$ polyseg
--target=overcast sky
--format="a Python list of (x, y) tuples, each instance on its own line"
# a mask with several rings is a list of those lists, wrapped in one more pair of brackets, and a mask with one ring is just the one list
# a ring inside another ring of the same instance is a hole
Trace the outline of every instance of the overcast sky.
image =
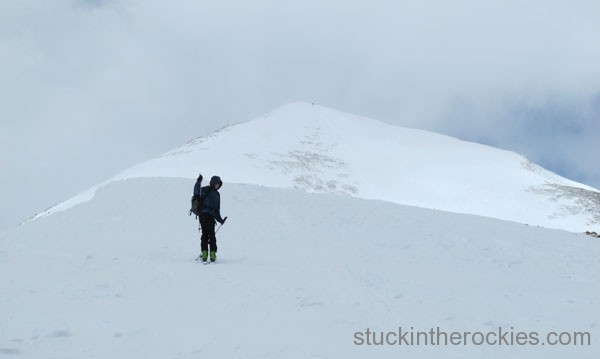
[(107, 178), (126, 167), (155, 156), (224, 125), (249, 119), (292, 101), (308, 101), (400, 125), (431, 130), (520, 152), (543, 166), (572, 179), (600, 188), (600, 144), (600, 1), (509, 0), (379, 1), (375, 0), (297, 1), (267, 0), (210, 1), (108, 0), (1, 0), (0, 5), (0, 229), (8, 227)]

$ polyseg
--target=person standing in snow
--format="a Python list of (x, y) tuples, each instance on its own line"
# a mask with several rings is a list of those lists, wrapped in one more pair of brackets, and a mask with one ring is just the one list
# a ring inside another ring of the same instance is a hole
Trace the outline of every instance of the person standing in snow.
[(219, 222), (222, 226), (228, 217), (222, 218), (220, 212), (220, 195), (218, 191), (222, 186), (222, 182), (219, 176), (213, 176), (210, 181), (210, 186), (201, 187), (201, 208), (199, 217), (200, 225), (202, 230), (201, 243), (201, 258), (203, 262), (207, 262), (209, 255), (211, 263), (216, 261), (217, 246), (215, 232), (215, 222)]

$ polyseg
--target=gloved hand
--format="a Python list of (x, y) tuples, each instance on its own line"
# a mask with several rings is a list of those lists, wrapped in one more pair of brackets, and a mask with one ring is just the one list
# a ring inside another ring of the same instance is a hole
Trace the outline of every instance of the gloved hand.
[(228, 217), (226, 217), (228, 216), (224, 217), (222, 223), (221, 221), (221, 225), (225, 224), (226, 221)]

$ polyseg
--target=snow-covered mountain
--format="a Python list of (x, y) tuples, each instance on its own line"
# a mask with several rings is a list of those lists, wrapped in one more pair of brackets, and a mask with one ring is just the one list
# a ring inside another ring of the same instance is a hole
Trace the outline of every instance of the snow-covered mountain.
[[(600, 231), (600, 191), (559, 176), (544, 169), (519, 154), (420, 130), (404, 128), (306, 103), (295, 103), (248, 122), (226, 127), (219, 131), (192, 141), (159, 157), (142, 163), (126, 170), (101, 185), (127, 178), (155, 177), (195, 178), (200, 171), (206, 176), (218, 173), (226, 183), (254, 184), (278, 188), (295, 188), (315, 192), (336, 192), (366, 199), (378, 199), (396, 203), (461, 213), (480, 215), (534, 225), (580, 232), (590, 229)], [(59, 211), (91, 199), (100, 186), (95, 187), (42, 213), (38, 217)]]
[[(579, 231), (596, 220), (597, 191), (544, 170), (516, 154), (423, 131), (406, 129), (308, 104), (292, 104), (259, 119), (229, 127), (129, 169), (0, 236), (0, 356), (19, 358), (395, 358), (399, 357), (430, 358), (598, 358), (599, 299), (600, 240), (584, 235), (479, 216), (483, 215)], [(221, 191), (222, 213), (230, 218), (217, 234), (219, 250), (217, 263), (204, 266), (194, 260), (199, 251), (198, 221), (187, 215), (190, 197), (197, 173), (222, 175), (225, 183)], [(384, 345), (356, 345), (356, 339), (367, 332), (397, 332), (399, 327), (421, 333), (437, 328), (446, 333), (538, 332), (538, 345)], [(592, 345), (550, 346), (546, 336), (550, 332), (589, 335)]]

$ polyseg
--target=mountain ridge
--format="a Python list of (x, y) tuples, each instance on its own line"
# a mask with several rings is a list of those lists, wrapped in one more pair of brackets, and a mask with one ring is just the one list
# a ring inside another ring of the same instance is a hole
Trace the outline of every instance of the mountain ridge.
[(126, 169), (107, 181), (40, 214), (36, 218), (64, 209), (92, 198), (98, 187), (116, 180), (139, 177), (172, 177), (195, 178), (198, 172), (221, 175), (225, 182), (258, 184), (278, 188), (294, 188), (312, 192), (330, 192), (458, 213), (474, 214), (535, 225), (580, 232), (600, 225), (600, 200), (595, 189), (565, 178), (546, 170), (517, 153), (422, 130), (405, 128), (372, 119), (306, 103), (292, 103), (249, 121), (227, 126), (191, 141), (159, 156)]

